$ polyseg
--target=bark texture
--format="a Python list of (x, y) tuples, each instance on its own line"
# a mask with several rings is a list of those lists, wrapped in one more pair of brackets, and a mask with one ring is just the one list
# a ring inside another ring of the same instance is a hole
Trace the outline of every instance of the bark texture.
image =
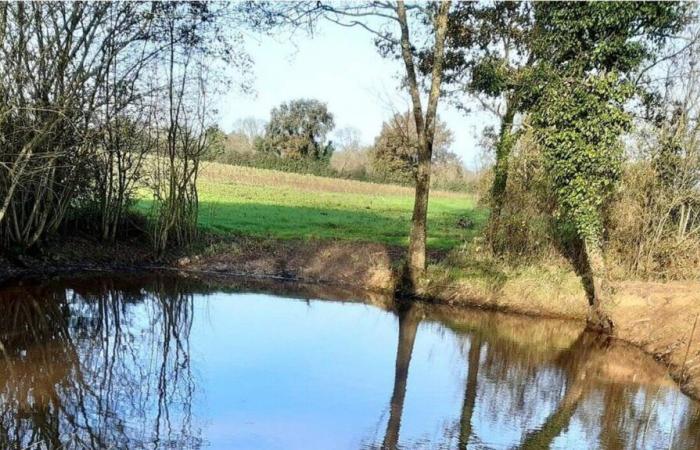
[(403, 1), (397, 1), (397, 15), (401, 31), (401, 53), (405, 66), (407, 83), (412, 104), (412, 109), (419, 141), (415, 196), (409, 247), (403, 290), (407, 292), (413, 292), (418, 280), (424, 273), (426, 265), (427, 216), (430, 186), (431, 164), (437, 107), (442, 79), (444, 56), (444, 49), (447, 30), (450, 1), (441, 1), (434, 22), (435, 41), (433, 51), (433, 63), (431, 75), (431, 82), (426, 112), (423, 112), (416, 72), (405, 4)]
[(588, 267), (590, 282), (590, 311), (588, 319), (588, 328), (610, 334), (614, 333), (613, 332), (614, 325), (607, 311), (612, 297), (612, 293), (608, 278), (607, 269), (602, 249), (599, 243), (586, 240), (584, 246)]

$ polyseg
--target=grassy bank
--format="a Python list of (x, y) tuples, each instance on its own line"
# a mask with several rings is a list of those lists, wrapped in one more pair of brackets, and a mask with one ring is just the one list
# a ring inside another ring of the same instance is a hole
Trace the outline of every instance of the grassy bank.
[[(392, 245), (407, 245), (413, 202), (413, 188), (282, 172), (214, 163), (205, 163), (198, 184), (200, 200), (199, 223), (204, 230), (216, 233), (282, 239), (315, 238), (370, 242)], [(447, 250), (473, 238), (480, 230), (486, 219), (487, 211), (477, 206), (475, 196), (464, 193), (433, 191), (430, 197), (428, 246), (432, 250)], [(146, 198), (139, 203), (140, 209), (147, 210), (150, 202)]]
[[(396, 268), (400, 266), (407, 245), (413, 204), (414, 188), (207, 162), (203, 166), (198, 184), (200, 200), (199, 221), (207, 242), (200, 242), (192, 252), (206, 258), (199, 267), (256, 276), (289, 275), (298, 279), (348, 283), (358, 280), (367, 288), (385, 291), (393, 291)], [(428, 273), (418, 291), (423, 297), (446, 299), (455, 304), (472, 304), (477, 300), (480, 305), (532, 314), (566, 317), (585, 317), (586, 302), (580, 281), (565, 261), (558, 259), (543, 267), (524, 266), (514, 267), (475, 251), (489, 211), (477, 204), (476, 195), (460, 192), (431, 191), (428, 246), (431, 255)], [(149, 201), (143, 198), (139, 207), (146, 212), (149, 207)]]

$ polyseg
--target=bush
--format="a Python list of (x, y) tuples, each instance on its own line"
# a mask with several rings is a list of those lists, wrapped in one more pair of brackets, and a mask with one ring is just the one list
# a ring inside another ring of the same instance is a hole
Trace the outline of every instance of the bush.
[(330, 160), (331, 168), (344, 178), (363, 180), (371, 178), (374, 175), (371, 166), (371, 155), (369, 149), (359, 148), (358, 149), (339, 151), (334, 152)]
[(217, 158), (216, 161), (227, 164), (289, 172), (315, 175), (329, 177), (338, 177), (339, 175), (336, 170), (331, 167), (327, 159), (318, 160), (309, 158), (285, 158), (267, 153), (226, 153)]
[[(561, 246), (557, 240), (564, 235), (553, 215), (555, 203), (549, 191), (541, 153), (529, 134), (525, 134), (519, 140), (513, 149), (510, 159), (506, 192), (506, 201), (503, 206), (498, 232), (493, 238), (492, 247), (496, 254), (521, 262), (543, 259), (560, 252)], [(494, 174), (490, 170), (480, 185), (482, 203), (489, 203), (490, 189)]]
[[(634, 145), (635, 155), (623, 165), (620, 187), (610, 206), (602, 212), (606, 231), (604, 246), (612, 277), (619, 279), (639, 278), (668, 280), (677, 279), (697, 279), (700, 274), (700, 152), (692, 147), (697, 140), (688, 140), (682, 145), (669, 145), (660, 137), (645, 136)], [(556, 200), (551, 192), (551, 186), (544, 172), (539, 149), (526, 133), (518, 142), (510, 159), (506, 199), (502, 212), (500, 226), (493, 245), (495, 253), (517, 265), (543, 261), (563, 256), (576, 265), (581, 263), (582, 253), (574, 229), (566, 226), (556, 217)], [(483, 175), (479, 190), (482, 203), (488, 204), (493, 173), (489, 171)]]
[[(627, 164), (623, 173), (622, 186), (608, 216), (609, 242), (609, 257), (613, 262), (620, 277), (631, 275), (637, 277), (649, 279), (680, 279), (697, 278), (700, 274), (700, 193), (695, 189), (683, 191), (676, 188), (664, 188), (661, 174), (649, 160)], [(682, 172), (676, 172), (675, 177), (682, 178)]]

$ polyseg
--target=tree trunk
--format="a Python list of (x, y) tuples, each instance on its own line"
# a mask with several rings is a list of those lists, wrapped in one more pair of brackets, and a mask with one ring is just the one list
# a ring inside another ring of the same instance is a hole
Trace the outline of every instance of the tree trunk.
[(423, 274), (426, 268), (427, 238), (427, 215), (429, 198), (430, 182), (430, 174), (431, 166), (430, 161), (419, 161), (419, 163), (416, 179), (414, 206), (412, 220), (407, 267), (407, 281), (411, 287), (411, 292), (417, 284), (418, 280)]
[(606, 265), (602, 249), (599, 243), (589, 239), (585, 239), (584, 245), (590, 280), (591, 292), (589, 293), (590, 299), (590, 310), (588, 320), (588, 327), (595, 330), (607, 333), (612, 334), (614, 324), (606, 311), (609, 306), (611, 295)]
[(404, 276), (402, 290), (407, 293), (413, 293), (418, 280), (424, 273), (426, 266), (426, 252), (427, 218), (432, 154), (436, 115), (442, 77), (445, 41), (447, 30), (450, 1), (441, 1), (434, 23), (435, 39), (433, 53), (433, 63), (427, 109), (424, 117), (422, 109), (410, 38), (406, 8), (403, 1), (398, 1), (396, 11), (401, 30), (401, 53), (405, 65), (407, 82), (413, 108), (413, 114), (419, 142), (415, 198), (407, 264)]
[(494, 167), (494, 177), (491, 192), (491, 210), (488, 227), (487, 236), (493, 250), (496, 251), (497, 237), (500, 226), (501, 211), (505, 202), (510, 154), (514, 144), (512, 133), (513, 121), (515, 114), (515, 103), (512, 98), (508, 98), (506, 105), (506, 111), (501, 123), (499, 135), (499, 140), (496, 146), (496, 159)]
[(414, 344), (418, 325), (420, 321), (416, 309), (410, 305), (406, 309), (400, 310), (398, 314), (399, 318), (399, 332), (395, 365), (395, 374), (394, 385), (390, 405), (390, 414), (382, 446), (383, 450), (391, 450), (396, 449), (398, 444), (400, 427), (407, 384), (407, 378)]

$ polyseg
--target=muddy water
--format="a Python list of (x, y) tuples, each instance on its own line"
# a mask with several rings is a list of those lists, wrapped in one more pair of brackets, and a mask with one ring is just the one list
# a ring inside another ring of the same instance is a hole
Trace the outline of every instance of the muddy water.
[(581, 331), (580, 326), (566, 322), (534, 320), (486, 312), (422, 306), (400, 307), (381, 297), (355, 301), (339, 300), (349, 295), (286, 287), (259, 287), (218, 285), (171, 277), (130, 277), (31, 281), (0, 287), (0, 448), (112, 448), (359, 449), (382, 448), (521, 448), (700, 449), (700, 417), (697, 404), (679, 392), (662, 367), (635, 350)]

